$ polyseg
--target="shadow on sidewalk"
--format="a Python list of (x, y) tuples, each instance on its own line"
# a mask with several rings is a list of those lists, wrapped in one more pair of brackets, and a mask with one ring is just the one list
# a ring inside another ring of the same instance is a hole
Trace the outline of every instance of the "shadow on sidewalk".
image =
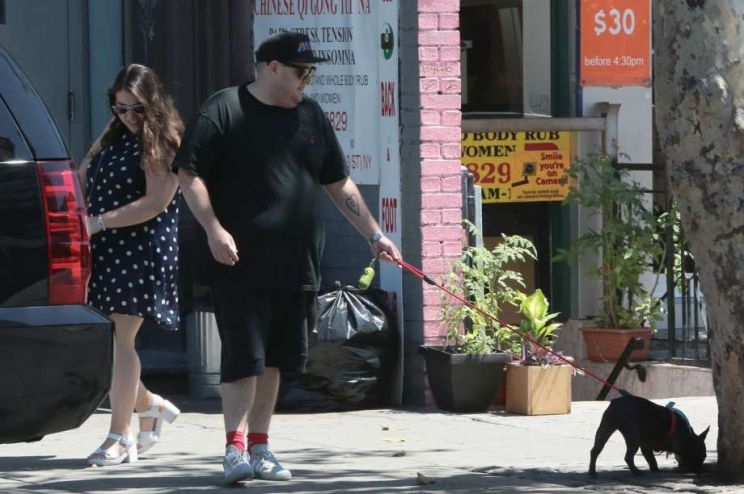
[[(571, 492), (684, 492), (707, 493), (719, 492), (724, 484), (716, 480), (712, 464), (707, 464), (707, 471), (700, 476), (684, 475), (668, 470), (636, 477), (626, 469), (611, 469), (600, 471), (597, 478), (591, 478), (583, 471), (563, 471), (537, 468), (519, 469), (488, 467), (475, 471), (443, 470), (437, 475), (430, 465), (423, 467), (434, 483), (427, 485), (417, 485), (415, 468), (387, 473), (371, 468), (357, 468), (359, 455), (370, 456), (370, 452), (346, 453), (340, 457), (329, 456), (324, 449), (300, 449), (285, 453), (297, 467), (293, 469), (295, 479), (290, 482), (270, 482), (254, 480), (240, 485), (251, 489), (252, 494), (276, 493), (315, 494), (368, 494), (385, 493), (408, 494), (530, 493), (553, 494)], [(158, 494), (196, 492), (235, 492), (234, 488), (223, 484), (220, 456), (198, 456), (192, 453), (174, 453), (105, 469), (88, 467), (83, 460), (56, 459), (50, 456), (0, 457), (3, 477), (18, 483), (24, 492), (123, 492)], [(388, 457), (390, 452), (380, 452)]]
[(726, 483), (716, 473), (714, 463), (705, 463), (703, 472), (699, 475), (678, 473), (672, 469), (661, 468), (659, 472), (654, 473), (648, 471), (636, 463), (642, 470), (643, 474), (637, 476), (632, 474), (627, 467), (618, 468), (614, 467), (603, 470), (598, 467), (597, 477), (591, 478), (586, 471), (533, 468), (524, 469), (495, 467), (478, 469), (478, 472), (503, 478), (528, 478), (538, 483), (554, 484), (577, 489), (583, 488), (594, 491), (605, 491), (625, 487), (629, 488), (638, 487), (650, 492), (694, 492), (698, 493), (711, 492), (718, 492), (719, 488), (725, 486), (733, 487), (737, 484)]
[[(228, 486), (223, 483), (221, 469), (214, 464), (221, 459), (213, 457), (195, 458), (191, 456), (188, 463), (180, 466), (174, 463), (147, 465), (143, 462), (106, 468), (105, 474), (101, 469), (90, 468), (81, 473), (79, 469), (74, 473), (56, 470), (50, 478), (29, 483), (24, 478), (23, 469), (12, 476), (24, 492), (64, 492), (87, 493), (97, 492), (120, 493), (154, 493), (161, 494), (199, 492), (233, 492), (241, 488), (250, 489), (251, 494), (355, 494), (387, 494), (393, 492), (397, 494), (428, 494), (519, 493), (566, 494), (566, 485), (582, 492), (585, 483), (555, 484), (554, 480), (562, 480), (554, 475), (532, 478), (532, 471), (525, 471), (523, 476), (499, 476), (475, 472), (463, 472), (445, 476), (432, 476), (433, 484), (418, 486), (414, 472), (407, 476), (386, 476), (375, 470), (334, 468), (315, 469), (311, 467), (294, 470), (295, 479), (289, 482), (272, 482), (253, 480), (234, 486)], [(66, 470), (65, 464), (61, 462), (49, 462), (42, 457), (37, 457), (41, 464), (49, 468)]]
[(81, 470), (89, 467), (84, 460), (78, 459), (58, 458), (52, 454), (47, 456), (29, 456), (7, 457), (0, 457), (0, 474), (9, 473), (17, 473), (42, 471), (51, 470)]

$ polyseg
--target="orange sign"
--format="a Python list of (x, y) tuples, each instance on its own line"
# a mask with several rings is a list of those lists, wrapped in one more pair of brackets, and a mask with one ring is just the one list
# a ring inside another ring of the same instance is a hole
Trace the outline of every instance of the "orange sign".
[(581, 86), (649, 86), (651, 82), (650, 34), (651, 26), (650, 22), (651, 14), (650, 0), (581, 0), (580, 71)]

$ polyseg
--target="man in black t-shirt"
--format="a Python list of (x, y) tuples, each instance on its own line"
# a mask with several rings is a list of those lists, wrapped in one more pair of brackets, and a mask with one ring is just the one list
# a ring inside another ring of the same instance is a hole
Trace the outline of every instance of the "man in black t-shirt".
[(357, 186), (349, 176), (344, 156), (331, 126), (318, 104), (302, 94), (317, 62), (326, 61), (314, 55), (307, 34), (282, 32), (266, 39), (256, 51), (257, 79), (246, 85), (221, 90), (208, 99), (188, 127), (175, 161), (183, 194), (193, 214), (206, 233), (211, 256), (208, 261), (215, 312), (222, 344), (221, 391), (227, 439), (224, 465), (226, 482), (232, 483), (252, 477), (285, 481), (292, 477), (268, 449), (268, 430), (277, 397), (281, 371), (303, 371), (307, 355), (307, 317), (319, 285), (319, 259), (324, 231), (318, 217), (318, 202), (323, 189), (353, 226), (369, 241), (373, 255), (391, 263), (401, 258), (395, 244), (384, 236), (365, 204)]

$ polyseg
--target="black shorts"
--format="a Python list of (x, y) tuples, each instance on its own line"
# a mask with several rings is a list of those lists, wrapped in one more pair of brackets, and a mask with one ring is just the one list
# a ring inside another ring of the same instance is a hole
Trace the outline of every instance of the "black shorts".
[(262, 375), (266, 367), (275, 367), (284, 372), (304, 372), (308, 351), (308, 328), (314, 324), (316, 296), (315, 292), (302, 290), (286, 293), (259, 293), (246, 291), (232, 283), (220, 281), (212, 283), (212, 296), (221, 344), (221, 382), (232, 382), (245, 377)]

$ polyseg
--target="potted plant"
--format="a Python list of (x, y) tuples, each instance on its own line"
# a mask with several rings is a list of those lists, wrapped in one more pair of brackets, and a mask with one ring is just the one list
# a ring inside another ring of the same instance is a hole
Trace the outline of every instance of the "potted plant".
[(615, 361), (631, 339), (640, 335), (644, 340), (644, 349), (631, 353), (631, 360), (647, 360), (654, 325), (660, 319), (662, 304), (653, 296), (659, 276), (649, 290), (641, 283), (641, 275), (652, 270), (654, 265), (662, 266), (665, 252), (658, 220), (644, 203), (644, 191), (640, 185), (629, 180), (628, 171), (616, 168), (611, 157), (599, 154), (576, 160), (567, 173), (578, 181), (578, 186), (572, 187), (566, 202), (578, 204), (601, 215), (603, 225), (599, 231), (590, 231), (576, 240), (568, 250), (559, 250), (556, 260), (572, 261), (588, 253), (594, 253), (600, 261), (587, 273), (602, 282), (601, 312), (594, 320), (596, 327), (581, 328), (589, 359), (595, 361)]
[[(427, 376), (437, 405), (444, 409), (463, 412), (482, 412), (487, 410), (496, 391), (504, 378), (504, 366), (519, 349), (519, 335), (478, 310), (453, 300), (448, 294), (443, 294), (442, 320), (448, 331), (442, 346), (422, 346), (421, 352), (425, 359)], [(507, 267), (512, 262), (524, 262), (529, 258), (536, 259), (536, 249), (530, 241), (522, 237), (504, 235), (499, 243), (491, 249), (483, 247), (467, 247), (459, 260), (454, 262), (443, 283), (447, 289), (469, 301), (480, 310), (497, 318), (506, 304), (517, 306), (525, 294), (519, 290), (525, 286), (522, 274)], [(480, 235), (471, 223), (465, 221), (465, 225), (473, 234)]]
[(552, 321), (559, 313), (549, 313), (549, 303), (542, 291), (538, 288), (534, 293), (523, 299), (520, 308), (522, 316), (519, 329), (522, 334), (528, 337), (522, 340), (522, 361), (507, 363), (506, 410), (510, 412), (531, 415), (561, 414), (570, 413), (571, 405), (571, 384), (572, 368), (561, 358), (545, 349), (550, 349), (561, 324)]

